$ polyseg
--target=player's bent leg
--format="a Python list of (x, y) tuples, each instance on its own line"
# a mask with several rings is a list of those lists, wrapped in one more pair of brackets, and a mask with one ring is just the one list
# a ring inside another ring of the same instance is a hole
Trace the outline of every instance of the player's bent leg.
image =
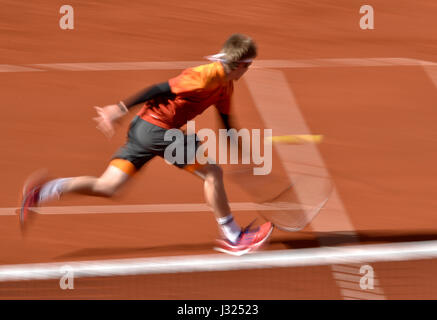
[(124, 185), (135, 172), (135, 166), (126, 160), (114, 159), (109, 165), (103, 174), (99, 177), (83, 176), (68, 178), (61, 178), (49, 180), (46, 172), (39, 171), (31, 176), (26, 182), (23, 189), (23, 197), (21, 202), (20, 219), (23, 224), (26, 219), (30, 208), (39, 206), (42, 203), (53, 200), (58, 199), (63, 195), (69, 193), (76, 193), (96, 196), (111, 197)]
[(217, 245), (216, 250), (222, 252), (234, 255), (241, 255), (255, 251), (261, 248), (268, 240), (273, 230), (273, 225), (269, 222), (263, 224), (257, 228), (251, 229), (250, 225), (243, 230), (236, 223), (233, 218), (225, 191), (223, 180), (223, 173), (221, 168), (214, 164), (200, 165), (196, 164), (185, 168), (186, 170), (200, 176), (204, 181), (204, 190), (206, 201), (213, 209), (221, 232), (225, 238), (217, 240)]
[(184, 167), (185, 170), (198, 176), (204, 180), (204, 194), (206, 202), (212, 209), (216, 218), (220, 230), (224, 237), (233, 242), (236, 242), (241, 232), (241, 229), (235, 221), (231, 212), (223, 183), (223, 173), (221, 168), (214, 164), (208, 164), (202, 165), (195, 163), (197, 164), (188, 165)]
[(135, 166), (126, 160), (114, 159), (109, 165), (103, 174), (99, 177), (83, 176), (68, 178), (61, 178), (49, 180), (46, 171), (38, 171), (30, 176), (24, 184), (22, 200), (21, 201), (21, 208), (19, 214), (20, 222), (23, 228), (26, 221), (32, 212), (32, 208), (38, 207), (42, 203), (60, 198), (62, 194), (73, 193), (84, 194), (98, 196), (111, 197), (124, 185), (135, 172)]
[(222, 170), (218, 165), (212, 164), (208, 164), (204, 165), (193, 165), (194, 167), (187, 166), (186, 170), (190, 171), (204, 179), (204, 192), (206, 200), (208, 204), (214, 211), (216, 218), (218, 219), (227, 217), (231, 212), (225, 190), (223, 180), (223, 174)]
[(110, 163), (104, 173), (99, 177), (84, 176), (72, 178), (65, 182), (60, 191), (61, 194), (72, 193), (76, 193), (106, 197), (111, 197), (123, 186), (136, 171), (134, 165), (127, 160), (119, 159), (113, 159)]

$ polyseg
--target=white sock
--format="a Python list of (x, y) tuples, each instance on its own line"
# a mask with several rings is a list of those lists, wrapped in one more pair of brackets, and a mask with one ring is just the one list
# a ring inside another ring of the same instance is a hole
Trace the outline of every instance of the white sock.
[(235, 243), (239, 236), (241, 232), (241, 228), (237, 225), (233, 218), (232, 213), (227, 216), (222, 218), (218, 218), (217, 221), (223, 234), (227, 239), (233, 243)]
[(63, 191), (63, 187), (65, 183), (71, 180), (73, 178), (58, 178), (60, 179), (56, 179), (49, 181), (43, 185), (40, 191), (39, 200), (40, 202), (44, 202), (56, 199), (59, 199)]

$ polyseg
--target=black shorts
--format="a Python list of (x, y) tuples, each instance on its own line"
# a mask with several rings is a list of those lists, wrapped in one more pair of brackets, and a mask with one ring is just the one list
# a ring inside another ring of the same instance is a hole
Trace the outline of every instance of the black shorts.
[[(168, 130), (150, 123), (137, 116), (135, 116), (130, 125), (128, 133), (127, 142), (113, 155), (112, 159), (122, 159), (127, 160), (133, 164), (138, 171), (143, 165), (156, 156), (164, 157), (165, 150), (169, 145), (174, 143), (173, 147), (178, 144), (180, 148), (184, 150), (184, 156), (183, 161), (174, 162), (173, 164), (180, 168), (184, 168), (187, 164), (194, 163), (195, 155), (200, 142), (198, 142), (195, 134), (188, 136), (184, 134), (182, 139), (177, 140), (176, 138), (171, 141), (165, 141), (164, 136)], [(189, 139), (194, 142), (188, 149), (189, 142), (188, 144)]]

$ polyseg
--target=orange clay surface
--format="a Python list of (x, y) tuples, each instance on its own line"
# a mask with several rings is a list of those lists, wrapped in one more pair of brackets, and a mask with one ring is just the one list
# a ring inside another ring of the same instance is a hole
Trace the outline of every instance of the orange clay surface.
[[(257, 42), (261, 60), (289, 60), (327, 58), (370, 58), (399, 57), (435, 61), (437, 52), (437, 4), (423, 0), (409, 1), (377, 0), (368, 2), (375, 8), (375, 30), (362, 31), (359, 26), (361, 0), (277, 1), (168, 1), (154, 0), (128, 3), (118, 0), (101, 2), (74, 1), (75, 30), (63, 31), (58, 26), (60, 1), (0, 1), (0, 64), (24, 66), (31, 64), (86, 62), (196, 61), (219, 50), (222, 43), (232, 32), (249, 33)], [(282, 69), (311, 131), (325, 135), (318, 147), (361, 244), (437, 239), (437, 200), (434, 196), (437, 189), (437, 89), (422, 66), (361, 67)], [(52, 176), (100, 175), (106, 167), (111, 156), (124, 141), (130, 118), (122, 123), (113, 139), (108, 141), (94, 126), (94, 106), (111, 104), (149, 85), (175, 76), (180, 70), (86, 71), (79, 72), (50, 70), (43, 72), (0, 72), (1, 109), (0, 126), (0, 207), (17, 207), (19, 193), (26, 176), (38, 168), (48, 168)], [(25, 238), (21, 236), (17, 216), (0, 216), (0, 265), (163, 256), (211, 254), (217, 229), (213, 215), (205, 212), (175, 213), (147, 213), (56, 215), (41, 215)], [(305, 267), (108, 278), (77, 279), (74, 291), (61, 291), (57, 280), (0, 283), (0, 298), (25, 298), (268, 299), (343, 299), (328, 266)], [(200, 179), (157, 158), (150, 162), (116, 198), (69, 197), (55, 206), (129, 204), (204, 203)], [(387, 299), (437, 299), (437, 277), (434, 260), (373, 264)], [(332, 237), (334, 245), (348, 245), (354, 241), (331, 221), (333, 233), (312, 232), (311, 225), (301, 232), (291, 233), (275, 230), (267, 250), (319, 247), (319, 240)], [(234, 105), (240, 126), (263, 128), (262, 115), (258, 113), (245, 82), (235, 83)], [(212, 108), (197, 118), (197, 127), (218, 128), (218, 120)], [(251, 201), (250, 197), (230, 181), (225, 181), (231, 202)], [(256, 212), (235, 213), (236, 220), (244, 226), (258, 216)], [(273, 172), (284, 174), (276, 153)]]

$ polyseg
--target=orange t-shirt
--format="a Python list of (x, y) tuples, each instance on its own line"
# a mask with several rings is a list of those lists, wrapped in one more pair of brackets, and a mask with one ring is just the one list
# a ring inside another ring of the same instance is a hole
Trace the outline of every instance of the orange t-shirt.
[(196, 116), (200, 114), (211, 105), (215, 105), (219, 112), (225, 114), (230, 114), (231, 98), (233, 91), (233, 80), (226, 80), (226, 74), (220, 61), (184, 70), (179, 76), (169, 80), (169, 84), (172, 92), (175, 96), (171, 98), (159, 99), (152, 99), (146, 102), (138, 114), (143, 119), (151, 123), (166, 129), (177, 128), (181, 127)]

